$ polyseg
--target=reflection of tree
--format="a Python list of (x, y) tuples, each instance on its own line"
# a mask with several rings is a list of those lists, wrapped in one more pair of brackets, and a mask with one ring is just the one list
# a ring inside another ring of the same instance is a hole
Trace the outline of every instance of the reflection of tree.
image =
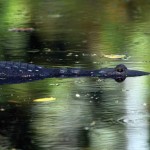
[[(97, 66), (92, 62), (102, 62), (98, 57), (91, 57), (90, 53), (102, 54), (103, 51), (107, 54), (114, 53), (119, 53), (123, 54), (128, 51), (136, 57), (140, 55), (140, 60), (149, 59), (149, 14), (149, 6), (146, 1), (122, 1), (118, 0), (112, 1), (92, 1), (82, 0), (70, 1), (66, 0), (58, 1), (41, 1), (31, 2), (16, 0), (10, 0), (3, 3), (0, 16), (1, 20), (0, 28), (2, 29), (0, 33), (0, 54), (5, 56), (1, 59), (10, 60), (31, 61), (37, 64), (43, 64), (49, 66), (73, 66), (93, 68), (97, 67), (101, 68), (101, 64)], [(84, 127), (89, 126), (90, 122), (96, 121), (98, 129), (101, 127), (101, 123), (107, 126), (115, 120), (108, 120), (119, 117), (123, 104), (117, 107), (112, 99), (116, 95), (108, 89), (96, 89), (92, 90), (97, 85), (91, 86), (94, 82), (90, 82), (88, 78), (86, 82), (89, 88), (83, 86), (81, 81), (81, 91), (77, 92), (89, 93), (89, 97), (81, 97), (81, 100), (76, 101), (75, 97), (71, 96), (66, 100), (62, 95), (72, 94), (80, 86), (72, 85), (73, 80), (65, 80), (61, 81), (53, 79), (44, 81), (30, 84), (11, 86), (7, 85), (4, 89), (12, 88), (18, 91), (16, 95), (20, 96), (33, 98), (34, 97), (38, 98), (47, 96), (54, 95), (63, 101), (57, 103), (46, 105), (39, 104), (22, 108), (12, 106), (6, 111), (0, 113), (0, 121), (1, 119), (0, 130), (1, 134), (8, 135), (14, 147), (26, 149), (36, 149), (36, 146), (30, 141), (34, 138), (38, 141), (37, 145), (43, 144), (47, 146), (51, 145), (58, 146), (57, 143), (65, 146), (70, 145), (84, 147), (89, 147), (93, 139), (98, 141), (104, 138), (100, 135), (89, 136), (92, 130), (84, 130)], [(8, 32), (7, 28), (20, 27), (31, 27), (35, 28), (35, 32), (29, 33), (20, 33)], [(119, 144), (120, 137), (114, 128), (108, 127), (102, 132), (106, 139), (105, 132), (111, 132), (113, 137), (117, 139), (113, 145)], [(57, 84), (55, 83), (63, 84), (70, 88), (66, 89), (60, 86), (52, 87), (48, 84)], [(120, 89), (112, 86), (117, 83), (107, 81), (112, 89)], [(88, 57), (83, 57), (83, 53), (88, 54)], [(33, 122), (29, 122), (33, 114)], [(34, 132), (34, 134), (29, 134), (28, 131)], [(19, 102), (19, 98), (14, 96)], [(4, 7), (6, 3), (8, 7)], [(146, 30), (147, 34), (143, 34)], [(146, 57), (142, 54), (146, 53)]]
[(0, 134), (5, 137), (7, 137), (8, 141), (7, 146), (9, 143), (9, 148), (14, 149), (12, 148), (21, 149), (31, 150), (36, 149), (36, 147), (31, 138), (32, 136), (32, 132), (29, 127), (30, 121), (32, 117), (30, 113), (30, 108), (29, 106), (9, 105), (5, 104), (4, 107), (5, 111), (1, 112), (0, 115)]

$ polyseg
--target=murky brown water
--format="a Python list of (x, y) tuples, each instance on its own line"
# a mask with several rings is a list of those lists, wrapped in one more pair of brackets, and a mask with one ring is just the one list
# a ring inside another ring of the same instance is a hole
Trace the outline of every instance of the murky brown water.
[[(118, 83), (110, 79), (103, 80), (95, 78), (48, 79), (29, 83), (10, 85), (0, 85), (0, 150), (111, 150), (148, 150), (150, 146), (149, 139), (149, 133), (150, 125), (149, 123), (150, 105), (149, 101), (150, 97), (150, 77), (144, 76), (145, 77), (127, 78), (123, 83)], [(72, 1), (63, 0), (58, 2), (53, 0), (49, 1), (40, 1), (32, 2), (19, 0), (0, 1), (0, 60), (6, 60), (26, 62), (30, 62), (47, 67), (74, 67), (96, 69), (103, 67), (113, 67), (121, 63), (125, 64), (129, 68), (150, 72), (150, 27), (149, 23), (150, 3), (146, 1), (135, 0), (95, 1), (80, 0)], [(35, 30), (28, 32), (15, 32), (14, 28), (32, 28)], [(48, 101), (36, 101), (34, 100), (43, 98), (52, 98)], [(115, 57), (121, 57), (120, 59)]]

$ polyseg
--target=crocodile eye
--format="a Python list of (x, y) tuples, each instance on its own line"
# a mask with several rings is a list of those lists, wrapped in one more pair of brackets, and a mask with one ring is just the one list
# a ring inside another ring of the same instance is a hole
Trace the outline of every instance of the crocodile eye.
[(119, 72), (123, 72), (125, 70), (122, 68), (117, 68), (116, 71)]
[(125, 65), (121, 64), (119, 65), (117, 65), (115, 69), (116, 71), (122, 73), (120, 72), (125, 72), (127, 69)]

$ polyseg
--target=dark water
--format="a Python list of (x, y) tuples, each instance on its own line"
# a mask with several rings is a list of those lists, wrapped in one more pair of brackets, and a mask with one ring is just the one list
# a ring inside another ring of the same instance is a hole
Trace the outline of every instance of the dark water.
[[(150, 77), (146, 76), (145, 77), (127, 78), (123, 83), (118, 83), (111, 79), (103, 80), (95, 78), (50, 79), (29, 83), (10, 85), (0, 85), (0, 150), (149, 150), (150, 144), (149, 140), (150, 94)], [(129, 68), (141, 70), (150, 72), (150, 19), (149, 15), (150, 11), (150, 2), (147, 0), (143, 1), (137, 0), (123, 0), (107, 1), (101, 0), (97, 1), (85, 0), (77, 0), (73, 1), (63, 0), (59, 1), (37, 0), (32, 2), (27, 0), (11, 0), (7, 1), (1, 0), (0, 5), (0, 60), (5, 60), (18, 61), (32, 63), (47, 67), (76, 67), (92, 69), (104, 67), (111, 67), (121, 63), (125, 64)], [(9, 30), (13, 28), (34, 28), (33, 32), (15, 32)], [(53, 96), (53, 100), (38, 102), (34, 99), (49, 98)], [(117, 54), (121, 59), (117, 59)], [(121, 57), (121, 55), (126, 55), (125, 57)]]

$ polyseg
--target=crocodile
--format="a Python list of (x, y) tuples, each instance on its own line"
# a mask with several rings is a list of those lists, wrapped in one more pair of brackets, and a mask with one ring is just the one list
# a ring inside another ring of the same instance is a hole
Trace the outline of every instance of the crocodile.
[(107, 78), (115, 79), (117, 82), (121, 82), (125, 80), (127, 76), (128, 77), (133, 77), (138, 76), (149, 75), (150, 73), (136, 70), (132, 70), (128, 69), (127, 68), (124, 64), (120, 64), (113, 68), (103, 68), (96, 70), (88, 70), (77, 68), (47, 68), (33, 64), (19, 62), (7, 61), (0, 61), (0, 84), (11, 84), (20, 83), (29, 82), (37, 80), (41, 80), (47, 78), (64, 78), (83, 77), (97, 77), (106, 79)]

